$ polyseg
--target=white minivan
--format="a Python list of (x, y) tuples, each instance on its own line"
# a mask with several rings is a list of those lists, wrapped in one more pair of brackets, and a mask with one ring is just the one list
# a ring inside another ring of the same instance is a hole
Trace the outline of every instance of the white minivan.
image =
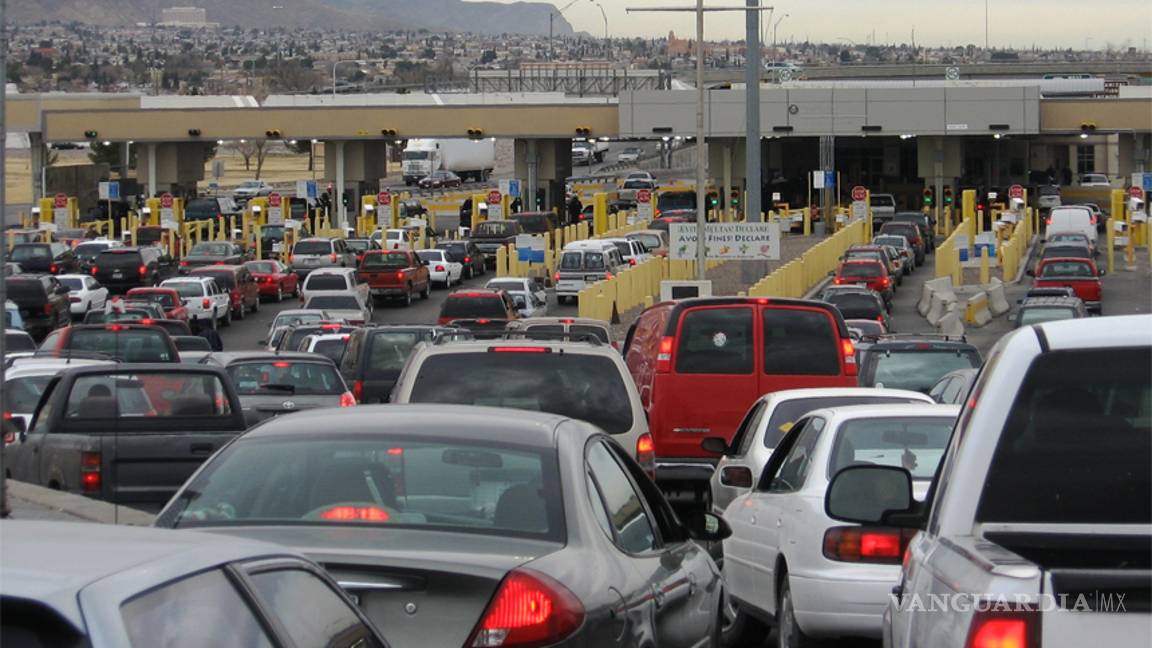
[(1097, 234), (1096, 217), (1088, 206), (1064, 206), (1053, 208), (1046, 222), (1047, 231), (1054, 232), (1076, 232), (1083, 233), (1095, 246), (1097, 242)]
[(628, 267), (616, 246), (608, 241), (592, 239), (569, 243), (562, 251), (554, 277), (556, 294), (559, 303), (565, 303), (570, 299), (574, 299), (585, 287), (605, 279), (609, 279)]

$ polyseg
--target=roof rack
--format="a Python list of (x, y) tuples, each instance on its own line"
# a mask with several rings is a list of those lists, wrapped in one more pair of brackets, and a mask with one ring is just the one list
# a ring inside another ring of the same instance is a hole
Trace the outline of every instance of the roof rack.
[(568, 331), (554, 332), (542, 332), (523, 329), (507, 329), (500, 339), (507, 340), (526, 340), (576, 342), (588, 343), (594, 346), (604, 346), (602, 340), (593, 333)]
[(944, 341), (951, 341), (967, 343), (966, 335), (950, 335), (932, 332), (934, 333), (890, 333), (878, 336), (876, 341), (882, 341), (921, 338), (929, 338)]

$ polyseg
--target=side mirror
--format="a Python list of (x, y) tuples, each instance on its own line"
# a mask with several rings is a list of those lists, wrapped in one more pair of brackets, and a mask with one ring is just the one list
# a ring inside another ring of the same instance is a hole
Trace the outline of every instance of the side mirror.
[(1026, 270), (1026, 275), (1031, 277), (1035, 277), (1035, 270), (1031, 269), (1027, 269), (1029, 270)]
[(829, 271), (827, 274), (827, 276), (831, 277), (835, 276), (835, 271)]
[(426, 260), (422, 260), (421, 263), (424, 266), (428, 266), (430, 265), (430, 261)]
[(69, 289), (65, 286), (58, 286), (55, 291), (55, 294), (60, 295), (65, 295), (69, 294)]
[(706, 542), (718, 542), (732, 536), (732, 529), (722, 517), (708, 512), (701, 512), (690, 515), (686, 521), (685, 526), (690, 536), (696, 540)]
[(910, 513), (913, 505), (911, 473), (901, 467), (866, 465), (848, 467), (838, 472), (829, 485), (825, 498), (825, 511), (832, 519), (863, 524), (887, 524), (886, 520), (891, 514)]
[(737, 488), (751, 488), (753, 481), (753, 475), (751, 470), (747, 466), (732, 465), (723, 467), (720, 477), (721, 485)]
[(1099, 269), (1098, 272), (1098, 276), (1101, 277), (1105, 276), (1108, 272), (1104, 269)]
[(723, 455), (728, 454), (728, 445), (726, 439), (719, 437), (706, 437), (701, 442), (701, 448), (706, 451), (709, 452)]

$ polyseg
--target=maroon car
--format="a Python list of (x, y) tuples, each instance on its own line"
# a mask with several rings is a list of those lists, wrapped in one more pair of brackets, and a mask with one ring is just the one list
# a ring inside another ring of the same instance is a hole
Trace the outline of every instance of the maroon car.
[(271, 297), (277, 302), (281, 302), (286, 294), (295, 297), (299, 295), (299, 277), (283, 264), (276, 260), (247, 261), (243, 267), (247, 269), (255, 279), (260, 297)]
[(233, 319), (243, 320), (247, 311), (255, 313), (259, 311), (260, 297), (259, 288), (253, 275), (244, 265), (213, 265), (193, 269), (190, 273), (193, 276), (204, 276), (213, 278), (221, 290), (229, 292)]
[(418, 181), (418, 186), (423, 189), (458, 187), (462, 186), (462, 181), (460, 177), (451, 171), (443, 170), (438, 170)]

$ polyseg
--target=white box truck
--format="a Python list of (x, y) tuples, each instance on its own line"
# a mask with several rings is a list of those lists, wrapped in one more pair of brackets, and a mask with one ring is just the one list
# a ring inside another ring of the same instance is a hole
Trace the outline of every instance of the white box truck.
[(496, 147), (494, 138), (485, 138), (480, 140), (462, 139), (410, 139), (403, 153), (402, 174), (405, 184), (410, 186), (435, 171), (443, 169), (454, 172), (465, 181), (484, 182), (495, 166)]

